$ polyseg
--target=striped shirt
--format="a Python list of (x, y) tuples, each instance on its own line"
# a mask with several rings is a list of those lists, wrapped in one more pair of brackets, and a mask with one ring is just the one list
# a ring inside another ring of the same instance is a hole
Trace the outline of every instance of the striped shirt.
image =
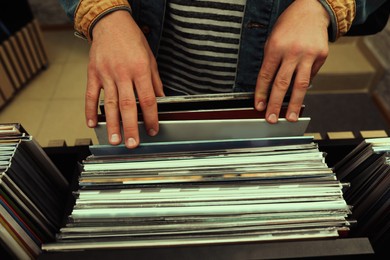
[(241, 29), (246, 0), (168, 0), (165, 22), (157, 60), (160, 74), (164, 87), (185, 94), (198, 94), (231, 92), (235, 81)]

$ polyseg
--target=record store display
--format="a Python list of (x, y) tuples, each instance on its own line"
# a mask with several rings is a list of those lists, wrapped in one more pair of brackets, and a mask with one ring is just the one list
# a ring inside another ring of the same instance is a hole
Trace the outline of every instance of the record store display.
[(11, 1), (2, 1), (0, 9), (0, 107), (4, 107), (25, 87), (27, 87), (28, 83), (44, 69), (48, 67), (49, 63), (48, 56), (42, 30), (38, 21), (34, 16), (28, 0), (15, 0)]
[(66, 224), (58, 233), (56, 242), (43, 244), (43, 250), (50, 252), (73, 250), (152, 247), (183, 245), (193, 245), (269, 241), (278, 241), (326, 238), (335, 238), (347, 235), (351, 224), (349, 220), (350, 208), (343, 198), (343, 191), (347, 185), (338, 181), (333, 171), (325, 164), (324, 155), (309, 136), (231, 140), (221, 140), (190, 142), (147, 143), (134, 150), (125, 150), (123, 146), (96, 145), (90, 147), (92, 154), (80, 164), (79, 188), (74, 192), (75, 204)]
[[(167, 139), (155, 141), (150, 140), (143, 142), (135, 149), (127, 149), (124, 144), (115, 146), (104, 144), (86, 146), (90, 153), (74, 163), (77, 167), (71, 186), (38, 143), (18, 124), (0, 124), (0, 246), (16, 259), (35, 259), (42, 256), (52, 259), (61, 254), (67, 259), (67, 255), (81, 252), (93, 255), (93, 251), (111, 253), (117, 250), (145, 250), (184, 247), (249, 244), (254, 242), (263, 244), (346, 240), (353, 238), (365, 237), (367, 253), (373, 244), (376, 252), (382, 253), (389, 241), (390, 138), (365, 139), (348, 154), (330, 168), (326, 162), (327, 153), (322, 151), (313, 137), (304, 135), (306, 128), (303, 121), (284, 126), (285, 136), (255, 136), (244, 134), (251, 125), (243, 122), (241, 130), (233, 135), (207, 139), (216, 130), (211, 127), (202, 127), (205, 116), (217, 124), (222, 120), (236, 120), (242, 115), (246, 119), (259, 116), (259, 112), (249, 109), (246, 104), (249, 99), (240, 95), (236, 98), (222, 95), (215, 99), (208, 100), (207, 96), (196, 96), (191, 99), (192, 105), (186, 104), (184, 97), (173, 97), (169, 100), (160, 101), (160, 123), (167, 119), (175, 124), (191, 117), (195, 126), (198, 122), (204, 137), (197, 139), (175, 140)], [(339, 251), (356, 253), (356, 243), (352, 242)], [(227, 110), (220, 109), (218, 100), (226, 102)], [(194, 105), (204, 108), (197, 111), (188, 109)], [(279, 124), (268, 124), (278, 133)]]
[(68, 182), (48, 157), (33, 137), (29, 135), (20, 124), (0, 124), (0, 165), (1, 169), (0, 176), (0, 244), (10, 255), (16, 259), (34, 259), (42, 252), (41, 247), (42, 243), (48, 242), (54, 239), (55, 235), (62, 223), (64, 213), (63, 208), (68, 190)]
[(367, 236), (376, 251), (383, 250), (390, 252), (388, 248), (390, 243), (390, 138), (374, 138), (364, 140), (345, 157), (334, 166), (334, 170), (341, 181), (345, 181), (350, 183), (350, 188), (345, 192), (344, 196), (347, 202), (353, 207), (352, 216), (356, 219), (357, 224), (350, 234), (357, 236)]

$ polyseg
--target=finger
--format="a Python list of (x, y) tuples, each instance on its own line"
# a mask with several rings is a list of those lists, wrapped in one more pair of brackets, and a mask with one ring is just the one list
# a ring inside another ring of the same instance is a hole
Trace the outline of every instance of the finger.
[(151, 67), (152, 79), (152, 83), (155, 95), (160, 97), (165, 96), (163, 89), (163, 84), (160, 77), (157, 64), (152, 52), (151, 51), (149, 47), (149, 54), (151, 61)]
[(126, 147), (130, 148), (134, 148), (138, 146), (139, 142), (138, 119), (136, 101), (133, 85), (130, 81), (126, 81), (117, 83), (118, 87), (119, 101), (119, 105), (122, 122), (123, 129), (123, 133)]
[(158, 118), (156, 98), (153, 88), (152, 83), (151, 73), (147, 73), (142, 76), (137, 78), (134, 82), (137, 91), (139, 103), (142, 110), (143, 118), (145, 126), (147, 132), (150, 136), (154, 136), (158, 133), (159, 129)]
[(152, 82), (155, 95), (161, 97), (165, 96), (163, 89), (163, 84), (159, 75), (159, 73), (157, 67), (156, 65), (156, 67), (152, 69), (151, 74), (152, 72)]
[(255, 101), (254, 107), (259, 111), (265, 110), (267, 102), (268, 92), (274, 78), (276, 74), (281, 61), (281, 56), (273, 52), (266, 51), (265, 53), (264, 60), (258, 75), (256, 84), (255, 95), (254, 99)]
[(313, 79), (318, 73), (320, 69), (323, 65), (325, 62), (325, 60), (318, 60), (316, 61), (315, 61), (312, 67), (311, 72), (311, 79)]
[(121, 143), (120, 120), (119, 110), (118, 105), (118, 95), (116, 86), (114, 82), (110, 80), (106, 80), (103, 84), (104, 88), (104, 104), (106, 119), (108, 139), (110, 144), (116, 145)]
[(100, 95), (101, 85), (99, 80), (95, 73), (90, 69), (88, 69), (87, 86), (87, 88), (85, 98), (85, 114), (87, 125), (88, 127), (92, 128), (96, 126), (97, 124), (97, 116), (98, 110), (97, 112), (99, 97)]
[(296, 66), (296, 61), (284, 61), (280, 67), (276, 76), (271, 90), (271, 94), (268, 102), (266, 114), (266, 120), (270, 123), (277, 123), (282, 105), (284, 100), (285, 95), (290, 85)]
[(326, 60), (328, 56), (329, 50), (328, 46), (327, 46), (323, 48), (322, 49), (317, 55), (316, 54), (315, 60), (312, 67), (311, 78), (313, 78), (316, 76), (320, 69), (326, 61)]
[(312, 61), (307, 61), (299, 64), (296, 71), (295, 80), (293, 84), (293, 89), (292, 94), (290, 99), (286, 116), (286, 120), (293, 122), (297, 121), (299, 116), (300, 112), (306, 93), (311, 81)]

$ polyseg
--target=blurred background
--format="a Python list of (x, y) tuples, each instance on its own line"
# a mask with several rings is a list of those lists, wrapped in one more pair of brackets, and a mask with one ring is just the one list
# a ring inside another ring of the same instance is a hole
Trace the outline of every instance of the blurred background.
[[(89, 44), (84, 40), (76, 37), (71, 24), (57, 0), (30, 0), (25, 2), (25, 8), (18, 7), (16, 11), (2, 8), (0, 19), (3, 25), (6, 19), (14, 19), (18, 21), (12, 29), (3, 27), (0, 52), (0, 123), (18, 122), (45, 147), (64, 143), (71, 145), (90, 141), (94, 144), (98, 143), (94, 131), (86, 127), (84, 117), (84, 96), (86, 84)], [(390, 115), (390, 45), (390, 21), (383, 30), (373, 35), (365, 36), (345, 36), (334, 43), (330, 43), (330, 51), (328, 59), (313, 82), (313, 86), (309, 91), (305, 100), (305, 115), (312, 118), (307, 130), (308, 134), (317, 133), (325, 139), (328, 132), (351, 132), (355, 135), (367, 130), (383, 131), (389, 135)], [(25, 58), (24, 64), (16, 64), (19, 56)], [(21, 48), (18, 56), (17, 46)]]

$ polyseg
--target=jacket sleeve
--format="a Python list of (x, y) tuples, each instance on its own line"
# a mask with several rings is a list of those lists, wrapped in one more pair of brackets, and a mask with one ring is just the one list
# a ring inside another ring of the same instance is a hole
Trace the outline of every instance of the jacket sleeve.
[(349, 30), (353, 24), (355, 25), (364, 23), (369, 15), (375, 11), (379, 7), (387, 0), (319, 0), (325, 8), (329, 14), (331, 19), (331, 24), (329, 30), (329, 37), (330, 41), (334, 42), (340, 37), (346, 34)]
[(72, 23), (74, 22), (74, 13), (79, 2), (79, 0), (59, 0), (60, 3), (62, 7), (65, 11), (67, 16), (68, 16)]
[(82, 37), (87, 39), (89, 42), (92, 41), (92, 30), (94, 26), (101, 18), (110, 13), (117, 10), (128, 10), (131, 14), (131, 8), (127, 0), (60, 0), (62, 6), (73, 23), (77, 34)]

